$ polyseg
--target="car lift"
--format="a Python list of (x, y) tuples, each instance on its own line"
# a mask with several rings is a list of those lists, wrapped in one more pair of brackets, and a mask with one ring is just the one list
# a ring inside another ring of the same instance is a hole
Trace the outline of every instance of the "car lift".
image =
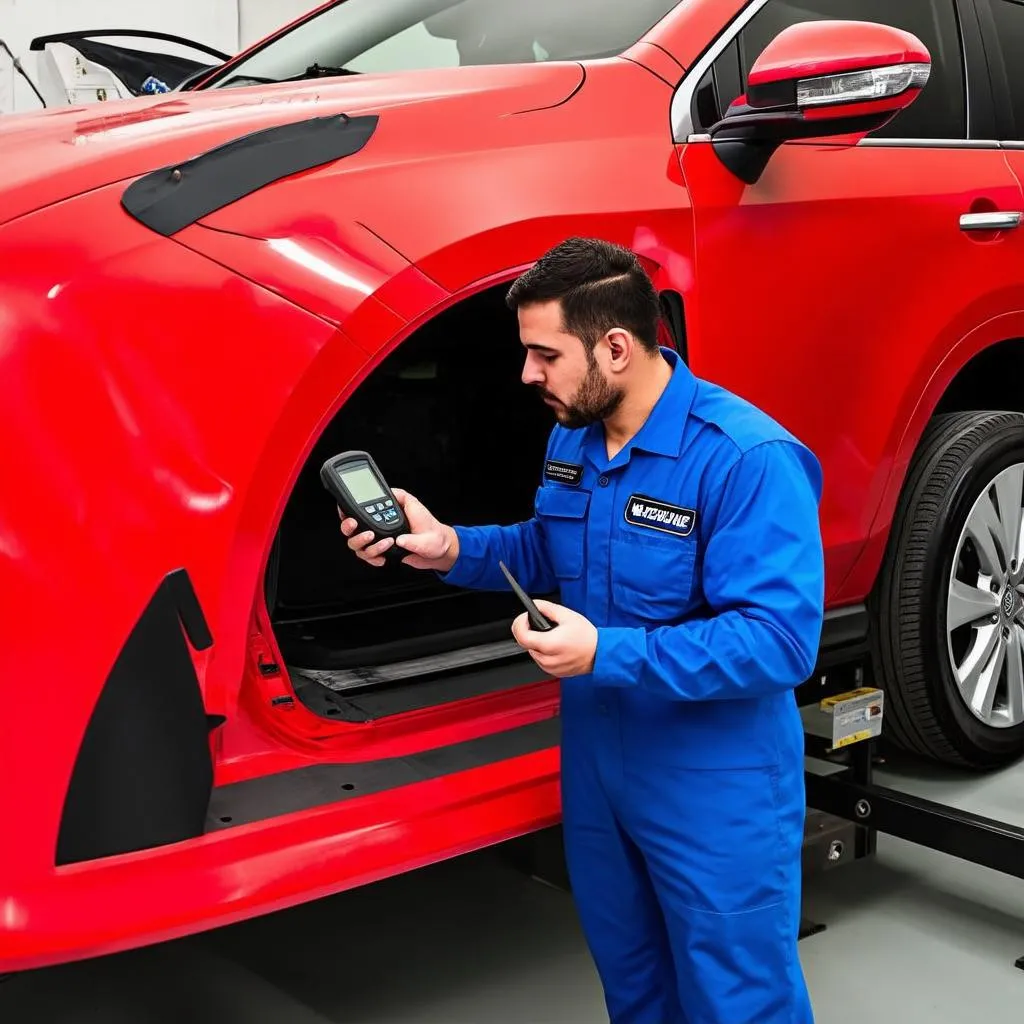
[[(883, 691), (872, 686), (868, 665), (856, 664), (818, 677), (819, 697), (817, 704), (800, 704), (805, 724), (805, 749), (808, 757), (838, 768), (826, 774), (809, 770), (805, 774), (809, 824), (821, 822), (821, 840), (809, 833), (805, 840), (805, 869), (812, 860), (812, 870), (831, 867), (842, 861), (852, 838), (852, 860), (875, 853), (879, 832), (1019, 878), (1024, 878), (1024, 828), (879, 785), (872, 778), (883, 721)], [(805, 922), (801, 937), (823, 930), (823, 926)], [(1024, 955), (1016, 960), (1015, 967), (1024, 970)], [(870, 724), (863, 711), (875, 708)]]
[[(884, 692), (872, 686), (868, 658), (824, 666), (797, 694), (804, 722), (806, 756), (829, 770), (805, 771), (807, 811), (802, 861), (804, 878), (874, 854), (880, 832), (1019, 878), (1024, 878), (1024, 829), (882, 786), (872, 780), (884, 715)], [(560, 825), (509, 843), (514, 864), (537, 880), (569, 892)], [(828, 926), (804, 919), (801, 923), (800, 939), (823, 932)], [(1014, 964), (1024, 971), (1023, 955)]]

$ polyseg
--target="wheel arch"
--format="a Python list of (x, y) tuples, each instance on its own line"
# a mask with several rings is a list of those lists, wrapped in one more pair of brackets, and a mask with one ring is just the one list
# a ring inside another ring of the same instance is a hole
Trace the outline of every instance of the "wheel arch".
[(1020, 412), (1024, 413), (1024, 392), (1019, 383), (1024, 377), (1024, 334), (1017, 337), (1007, 338), (986, 347), (973, 354), (960, 368), (947, 385), (931, 415), (951, 412), (978, 411), (989, 409)]
[[(992, 318), (961, 337), (959, 342), (947, 348), (944, 358), (932, 364), (926, 360), (913, 387), (907, 389), (907, 411), (894, 426), (893, 456), (887, 479), (876, 507), (861, 554), (835, 591), (835, 602), (841, 604), (852, 594), (858, 601), (874, 589), (879, 577), (897, 507), (905, 486), (912, 461), (930, 422), (936, 415), (947, 412), (995, 409), (1024, 412), (1024, 389), (1015, 397), (1013, 393), (1013, 370), (1024, 370), (1024, 314), (1024, 310)], [(1000, 374), (999, 400), (1008, 403), (1001, 406), (985, 400), (981, 384), (984, 375), (992, 372)]]

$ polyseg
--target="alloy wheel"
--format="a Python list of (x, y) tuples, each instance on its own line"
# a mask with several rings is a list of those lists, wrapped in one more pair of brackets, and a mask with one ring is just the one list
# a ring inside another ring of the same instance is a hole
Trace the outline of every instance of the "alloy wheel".
[(969, 512), (958, 541), (946, 598), (946, 634), (950, 664), (956, 684), (965, 705), (978, 720), (991, 727), (1006, 728), (1024, 723), (1024, 524), (1024, 463), (1017, 463), (1001, 471), (982, 491)]

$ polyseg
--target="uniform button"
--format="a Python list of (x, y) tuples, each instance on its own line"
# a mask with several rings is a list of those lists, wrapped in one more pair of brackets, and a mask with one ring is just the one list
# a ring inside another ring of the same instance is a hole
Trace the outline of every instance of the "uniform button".
[(601, 476), (598, 482), (601, 487), (606, 487), (609, 482), (608, 476)]

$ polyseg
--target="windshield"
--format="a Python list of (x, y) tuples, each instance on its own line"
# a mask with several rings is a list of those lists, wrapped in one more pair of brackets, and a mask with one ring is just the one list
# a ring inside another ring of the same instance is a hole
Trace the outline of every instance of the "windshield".
[(210, 79), (203, 88), (220, 88), (331, 75), (388, 72), (429, 68), (571, 60), (614, 56), (635, 43), (680, 0), (341, 0), (255, 52), (250, 57)]

